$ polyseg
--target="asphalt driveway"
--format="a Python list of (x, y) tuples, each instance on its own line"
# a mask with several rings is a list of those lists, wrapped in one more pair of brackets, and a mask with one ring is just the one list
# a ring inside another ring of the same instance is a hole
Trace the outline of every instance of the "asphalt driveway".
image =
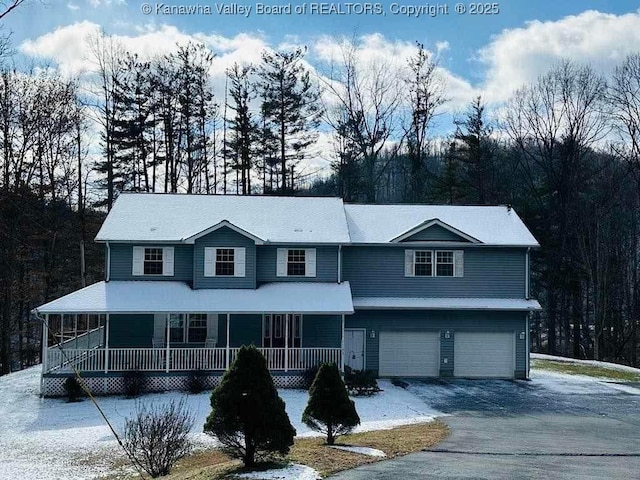
[(422, 399), (430, 406), (446, 414), (441, 419), (451, 427), (451, 435), (433, 450), (361, 467), (332, 477), (336, 479), (516, 479), (520, 478), (561, 479), (640, 479), (640, 384), (619, 384), (534, 372), (531, 381), (405, 380), (407, 389)]

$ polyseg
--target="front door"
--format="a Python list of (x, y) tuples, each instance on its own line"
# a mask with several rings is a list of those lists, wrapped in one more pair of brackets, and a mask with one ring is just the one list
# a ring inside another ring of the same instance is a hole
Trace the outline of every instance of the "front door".
[(355, 370), (364, 370), (365, 339), (365, 329), (345, 329), (344, 332), (345, 337), (344, 340), (344, 353), (345, 365), (346, 365)]
[(302, 316), (299, 314), (264, 314), (263, 335), (263, 347), (280, 348), (285, 347), (285, 337), (288, 333), (288, 340), (287, 344), (289, 348), (301, 348), (302, 324)]

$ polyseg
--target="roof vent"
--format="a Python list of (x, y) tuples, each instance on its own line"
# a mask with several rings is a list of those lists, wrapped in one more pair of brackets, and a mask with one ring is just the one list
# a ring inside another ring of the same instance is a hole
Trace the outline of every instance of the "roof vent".
[(303, 229), (297, 228), (293, 230), (296, 232), (303, 232)]

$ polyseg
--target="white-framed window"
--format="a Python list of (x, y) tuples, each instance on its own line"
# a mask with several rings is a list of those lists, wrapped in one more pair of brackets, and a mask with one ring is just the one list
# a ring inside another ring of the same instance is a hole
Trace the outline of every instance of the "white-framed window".
[(303, 316), (300, 314), (263, 314), (263, 335), (262, 346), (266, 348), (281, 348), (285, 346), (285, 338), (288, 336), (287, 346), (291, 348), (300, 348), (302, 339), (302, 322)]
[(277, 255), (276, 275), (279, 277), (316, 277), (316, 248), (277, 248)]
[(405, 276), (412, 277), (464, 277), (464, 251), (460, 250), (405, 250)]
[(204, 277), (214, 277), (218, 276), (227, 277), (245, 277), (246, 249), (243, 247), (204, 247)]
[(144, 246), (134, 246), (132, 253), (133, 258), (132, 263), (132, 276), (174, 276), (174, 247)]
[(287, 253), (287, 276), (306, 276), (306, 251), (303, 249), (289, 249)]
[(188, 314), (187, 337), (189, 343), (205, 343), (207, 336), (207, 314), (201, 313), (194, 313)]
[(207, 341), (208, 329), (208, 314), (204, 313), (172, 313), (168, 315), (169, 327), (169, 339), (170, 343), (204, 343)]

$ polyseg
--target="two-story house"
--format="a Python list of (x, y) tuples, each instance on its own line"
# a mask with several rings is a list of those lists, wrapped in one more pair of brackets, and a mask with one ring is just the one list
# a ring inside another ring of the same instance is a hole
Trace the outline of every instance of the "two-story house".
[(34, 312), (45, 322), (42, 390), (45, 395), (62, 394), (62, 384), (74, 366), (96, 393), (121, 392), (125, 373), (136, 369), (146, 375), (150, 390), (181, 388), (192, 370), (205, 371), (211, 385), (215, 384), (242, 345), (255, 344), (264, 354), (278, 386), (299, 386), (304, 371), (323, 361), (374, 371), (381, 377), (406, 377), (527, 378), (529, 367), (529, 312), (540, 309), (538, 302), (529, 298), (529, 253), (539, 245), (512, 208), (501, 206), (350, 205), (337, 198), (139, 194), (121, 194), (95, 239), (105, 245), (105, 280), (38, 307)]

